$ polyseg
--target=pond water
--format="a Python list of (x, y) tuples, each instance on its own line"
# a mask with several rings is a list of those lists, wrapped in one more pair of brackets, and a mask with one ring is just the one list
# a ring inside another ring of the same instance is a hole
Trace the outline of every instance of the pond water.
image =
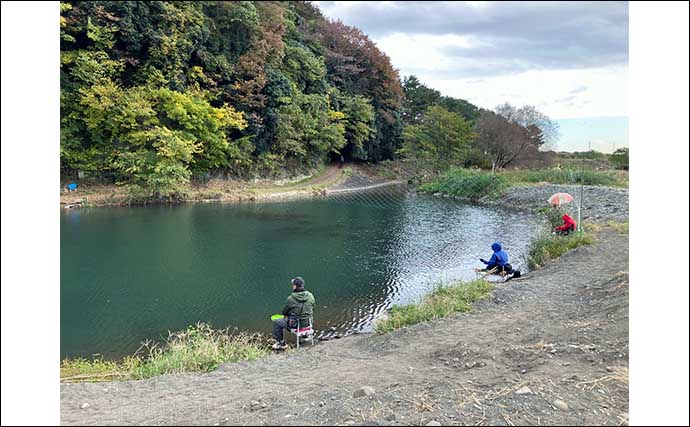
[(198, 321), (210, 322), (215, 327), (230, 327), (270, 333), (270, 315), (278, 312), (291, 290), (289, 280), (299, 274), (316, 297), (315, 322), (318, 331), (334, 327), (342, 333), (370, 330), (373, 317), (393, 304), (415, 302), (441, 282), (475, 278), (472, 268), (481, 266), (477, 258), (490, 258), (492, 241), (502, 241), (514, 267), (526, 270), (526, 249), (539, 224), (536, 218), (528, 214), (463, 204), (433, 197), (404, 193), (384, 194), (369, 192), (326, 198), (273, 203), (224, 204), (218, 203), (132, 208), (99, 208), (61, 211), (61, 357), (89, 357), (97, 353), (110, 360), (132, 354), (145, 339), (158, 339)]

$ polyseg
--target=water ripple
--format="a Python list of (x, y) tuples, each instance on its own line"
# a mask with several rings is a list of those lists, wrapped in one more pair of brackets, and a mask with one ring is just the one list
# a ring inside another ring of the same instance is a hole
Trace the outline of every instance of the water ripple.
[(394, 304), (416, 302), (441, 282), (474, 279), (473, 268), (479, 266), (478, 257), (489, 258), (491, 242), (499, 240), (510, 254), (512, 265), (525, 270), (524, 256), (538, 222), (531, 215), (462, 204), (454, 200), (409, 194), (404, 187), (379, 189), (363, 193), (334, 194), (325, 199), (237, 205), (211, 204), (158, 208), (85, 209), (77, 218), (64, 213), (61, 218), (61, 356), (88, 356), (96, 352), (112, 358), (133, 353), (144, 339), (155, 339), (199, 321), (209, 321), (218, 327), (230, 326), (269, 333), (269, 315), (279, 311), (289, 291), (289, 279), (300, 274), (317, 298), (316, 325), (321, 332), (334, 327), (342, 334), (371, 329), (371, 320)]

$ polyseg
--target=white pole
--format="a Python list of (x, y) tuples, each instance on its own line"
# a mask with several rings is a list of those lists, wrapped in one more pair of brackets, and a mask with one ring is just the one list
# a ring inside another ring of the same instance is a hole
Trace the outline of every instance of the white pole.
[[(580, 235), (582, 235), (583, 230), (582, 219), (582, 212), (583, 194), (583, 190), (584, 186), (583, 182), (584, 180), (583, 176), (580, 177), (581, 181), (580, 194), (578, 206), (578, 230)], [(584, 171), (584, 166), (583, 168), (583, 173)]]

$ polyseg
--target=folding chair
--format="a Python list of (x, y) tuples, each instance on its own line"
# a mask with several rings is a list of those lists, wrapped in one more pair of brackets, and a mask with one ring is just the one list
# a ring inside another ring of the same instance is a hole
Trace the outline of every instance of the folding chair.
[(305, 337), (311, 341), (311, 345), (314, 346), (314, 336), (313, 321), (313, 317), (309, 317), (309, 324), (306, 326), (300, 325), (300, 321), (297, 318), (297, 327), (292, 329), (288, 328), (288, 331), (296, 336), (297, 348), (299, 350), (301, 338)]

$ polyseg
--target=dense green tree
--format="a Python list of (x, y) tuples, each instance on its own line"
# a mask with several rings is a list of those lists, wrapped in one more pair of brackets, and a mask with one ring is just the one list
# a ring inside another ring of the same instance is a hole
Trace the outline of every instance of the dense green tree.
[(111, 82), (80, 89), (81, 117), (89, 139), (103, 156), (99, 165), (101, 171), (112, 170), (133, 184), (132, 188), (137, 195), (147, 192), (155, 197), (172, 198), (182, 190), (189, 181), (192, 171), (206, 171), (221, 167), (240, 166), (247, 161), (252, 149), (243, 139), (233, 140), (229, 138), (233, 130), (242, 130), (246, 125), (242, 114), (227, 105), (219, 108), (212, 107), (206, 100), (196, 94), (176, 92), (166, 88), (156, 89), (140, 86), (124, 90)]
[(450, 111), (461, 115), (466, 120), (470, 122), (475, 123), (479, 117), (480, 112), (478, 107), (463, 99), (454, 98), (443, 95), (437, 103), (440, 106)]
[(374, 135), (375, 112), (373, 107), (367, 99), (360, 95), (352, 97), (345, 97), (342, 101), (342, 112), (344, 113), (345, 131), (345, 136), (349, 149), (348, 156), (355, 159), (366, 160), (366, 152), (365, 148), (369, 145), (371, 140)]
[(332, 154), (344, 153), (350, 158), (369, 162), (393, 158), (401, 144), (403, 93), (396, 69), (370, 39), (359, 30), (325, 18), (313, 3), (296, 1), (283, 2), (225, 1), (175, 2), (167, 1), (77, 1), (60, 3), (60, 30), (61, 130), (60, 141), (61, 171), (70, 176), (78, 170), (126, 184), (141, 197), (176, 198), (194, 175), (221, 173), (240, 175), (286, 171), (292, 173), (320, 164)]
[(449, 111), (459, 114), (466, 120), (475, 123), (479, 115), (479, 108), (467, 101), (447, 96), (442, 96), (439, 91), (432, 89), (421, 83), (416, 76), (411, 75), (404, 78), (402, 85), (405, 97), (403, 105), (402, 115), (403, 119), (406, 124), (414, 124), (419, 123), (425, 111), (432, 105), (438, 105)]
[(402, 115), (403, 119), (406, 124), (418, 124), (421, 120), (424, 113), (429, 107), (437, 104), (441, 98), (440, 92), (430, 88), (420, 82), (416, 76), (412, 75), (404, 78), (403, 83), (404, 99)]
[(320, 95), (308, 95), (295, 91), (293, 98), (278, 109), (277, 141), (272, 152), (280, 156), (294, 166), (317, 161), (323, 161), (327, 153), (340, 150), (345, 144), (344, 114), (331, 110), (327, 98)]
[(461, 165), (467, 156), (473, 136), (472, 124), (458, 114), (437, 106), (430, 106), (419, 119), (419, 124), (407, 126), (403, 133), (403, 147), (398, 151), (401, 155), (433, 165), (436, 170), (441, 170), (453, 165)]

